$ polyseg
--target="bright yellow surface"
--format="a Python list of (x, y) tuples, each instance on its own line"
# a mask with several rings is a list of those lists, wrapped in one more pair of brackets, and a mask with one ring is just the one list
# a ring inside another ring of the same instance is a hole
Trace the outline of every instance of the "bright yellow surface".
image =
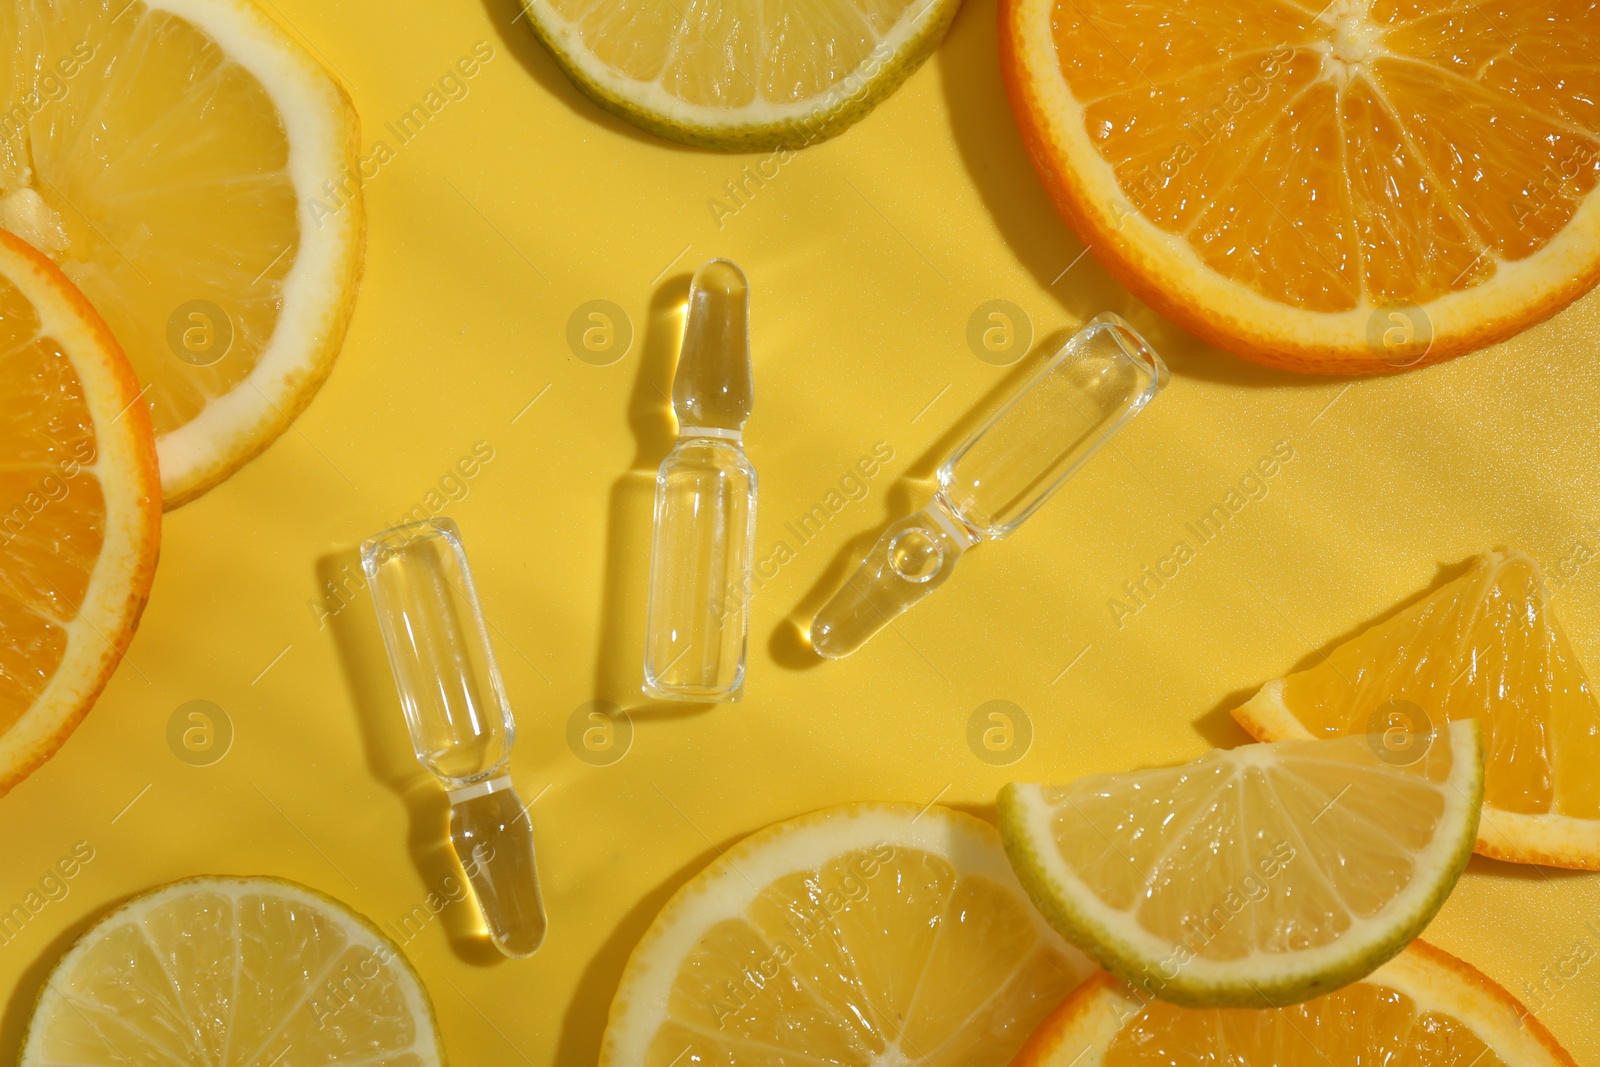
[[(367, 273), (341, 364), (296, 428), (225, 485), (167, 518), (161, 566), (139, 636), (98, 706), (57, 757), (0, 802), (0, 908), (22, 901), (56, 861), (87, 840), (95, 856), (0, 952), (1, 1057), (10, 1055), (43, 973), (74, 935), (116, 901), (163, 881), (198, 873), (276, 873), (333, 893), (381, 923), (395, 923), (450, 877), (442, 795), (411, 758), (373, 617), (352, 565), (358, 540), (421, 506), (459, 461), (492, 452), (448, 509), (466, 538), (521, 728), (514, 776), (532, 807), (551, 930), (537, 957), (508, 963), (469, 938), (471, 906), (451, 903), (405, 945), (433, 995), (450, 1055), (457, 1065), (591, 1063), (622, 962), (662, 901), (720, 847), (780, 817), (853, 798), (933, 800), (986, 809), (1009, 778), (1057, 778), (1193, 758), (1208, 744), (1242, 741), (1225, 709), (1428, 585), (1440, 567), (1497, 544), (1517, 544), (1564, 578), (1556, 604), (1579, 656), (1600, 671), (1600, 564), (1600, 494), (1589, 475), (1600, 443), (1595, 297), (1502, 347), (1404, 377), (1351, 384), (1272, 373), (1196, 346), (1126, 297), (1057, 219), (1023, 157), (996, 77), (992, 3), (970, 2), (940, 53), (877, 112), (838, 139), (764, 165), (773, 177), (734, 212), (706, 205), (765, 159), (686, 151), (631, 132), (578, 97), (526, 33), (510, 0), (440, 4), (276, 0), (271, 10), (344, 76), (364, 120), (366, 153), (382, 138), (393, 152), (368, 183)], [(1008, 543), (979, 548), (940, 592), (849, 660), (797, 669), (784, 620), (832, 590), (848, 543), (925, 499), (924, 477), (982, 405), (1025, 371), (979, 361), (965, 341), (969, 315), (994, 298), (1026, 308), (1039, 351), (1101, 309), (1122, 312), (1168, 357), (1176, 377), (1164, 396)], [(746, 440), (761, 479), (758, 560), (782, 540), (793, 554), (756, 596), (748, 695), (740, 706), (638, 709), (651, 477), (671, 438), (663, 400), (687, 272), (714, 254), (736, 259), (752, 280), (757, 407)], [(1530, 1000), (1525, 984), (1551, 975), (1541, 1015), (1581, 1063), (1600, 1060), (1600, 879), (1475, 861), (1427, 935)], [(636, 707), (633, 750), (609, 767), (582, 763), (566, 745), (568, 716), (597, 697)], [(625, 308), (638, 335), (628, 356), (602, 368), (574, 359), (564, 337), (573, 309), (598, 298)], [(1032, 751), (1009, 769), (978, 760), (966, 741), (973, 710), (1001, 698), (1031, 716)], [(237, 734), (221, 762), (193, 767), (167, 747), (168, 718), (196, 698), (224, 708)], [(405, 145), (385, 126), (418, 103), (482, 40), (494, 55)], [(807, 544), (785, 527), (818, 503), (881, 441), (893, 456)], [(1289, 455), (1223, 529), (1203, 546), (1185, 529), (1276, 449)], [(1107, 604), (1182, 540), (1193, 556), (1120, 628)], [(349, 605), (318, 626), (325, 580)]]

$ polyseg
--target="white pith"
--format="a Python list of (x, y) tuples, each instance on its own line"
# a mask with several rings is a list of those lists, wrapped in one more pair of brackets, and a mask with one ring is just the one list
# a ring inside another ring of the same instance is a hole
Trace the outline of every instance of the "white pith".
[[(1077, 875), (1055, 844), (1054, 821), (1058, 808), (1047, 800), (1042, 785), (1009, 786), (1022, 822), (1013, 831), (1030, 844), (1032, 856), (1053, 899), (1085, 928), (1104, 952), (1165, 981), (1167, 987), (1195, 992), (1211, 989), (1245, 991), (1251, 986), (1286, 988), (1324, 976), (1345, 972), (1369, 959), (1374, 966), (1398, 929), (1405, 929), (1430, 912), (1458, 875), (1464, 837), (1469, 838), (1482, 788), (1481, 743), (1475, 723), (1451, 724), (1448, 735), (1453, 760), (1449, 779), (1437, 788), (1444, 806), (1428, 847), (1414, 855), (1413, 878), (1383, 909), (1366, 918), (1350, 914), (1350, 925), (1338, 938), (1320, 946), (1287, 953), (1254, 952), (1240, 959), (1214, 960), (1195, 954), (1179, 966), (1173, 978), (1162, 970), (1181, 944), (1153, 933), (1139, 923), (1135, 910), (1113, 908)], [(1243, 746), (1224, 755), (1238, 766), (1272, 759), (1272, 745)]]
[[(1508, 1067), (1570, 1067), (1570, 1061), (1556, 1057), (1525, 1022), (1518, 1005), (1501, 991), (1467, 977), (1461, 971), (1442, 964), (1419, 943), (1391, 960), (1358, 982), (1391, 990), (1411, 999), (1417, 1019), (1429, 1014), (1447, 1016), (1471, 1031)], [(1090, 993), (1083, 1001), (1066, 1005), (1040, 1028), (1040, 1044), (1015, 1067), (1099, 1067), (1124, 1026), (1138, 1016), (1143, 1004), (1118, 982), (1092, 982), (1071, 999)], [(1235, 1057), (1224, 1060), (1236, 1067), (1282, 1067), (1282, 1060), (1269, 1063), (1242, 1060), (1236, 1050), (1215, 1047), (1185, 1049), (1191, 1056), (1223, 1056), (1232, 1051)], [(1412, 1032), (1412, 1048), (1429, 1041), (1427, 1033)], [(1315, 1040), (1302, 1032), (1298, 1037)]]
[[(93, 477), (100, 483), (105, 509), (105, 529), (101, 548), (77, 614), (71, 620), (55, 620), (68, 633), (65, 650), (51, 677), (34, 702), (4, 734), (0, 757), (0, 783), (35, 761), (39, 752), (56, 741), (65, 718), (83, 709), (122, 655), (110, 639), (123, 633), (143, 601), (130, 602), (127, 580), (155, 550), (160, 528), (148, 529), (140, 500), (158, 489), (140, 477), (148, 462), (133, 439), (109, 431), (97, 433), (95, 463), (83, 465), (78, 477)], [(53, 337), (73, 360), (84, 399), (97, 426), (111, 427), (129, 402), (113, 372), (87, 373), (90, 363), (102, 364), (101, 342), (35, 265), (0, 247), (0, 272), (31, 300), (40, 321), (39, 335)]]
[[(1161, 229), (1139, 212), (1088, 135), (1083, 108), (1064, 79), (1050, 26), (1059, 0), (1018, 0), (1006, 15), (1012, 20), (1030, 117), (1047, 142), (1057, 146), (1053, 164), (1081, 195), (1076, 198), (1087, 223), (1141, 275), (1176, 303), (1207, 318), (1216, 328), (1247, 343), (1251, 349), (1378, 362), (1370, 353), (1367, 331), (1372, 312), (1381, 305), (1364, 292), (1354, 308), (1336, 312), (1303, 310), (1267, 297), (1209, 267), (1184, 238)], [(1429, 300), (1425, 305), (1435, 348), (1525, 324), (1530, 313), (1570, 296), (1571, 280), (1592, 273), (1600, 250), (1600, 188), (1599, 184), (1585, 196), (1565, 228), (1534, 253), (1519, 260), (1503, 260), (1489, 250), (1483, 258), (1494, 263), (1495, 274), (1482, 283)], [(1319, 17), (1335, 31), (1320, 50), (1325, 64), (1322, 77), (1336, 82), (1362, 76), (1361, 64), (1380, 54), (1366, 23), (1369, 0), (1338, 0)]]
[[(364, 949), (390, 961), (379, 973), (392, 979), (417, 1030), (412, 1045), (385, 1053), (391, 1062), (413, 1055), (423, 1067), (444, 1067), (430, 1001), (414, 971), (394, 944), (376, 934), (371, 926), (331, 898), (278, 878), (195, 878), (177, 882), (137, 897), (111, 913), (80, 937), (56, 965), (44, 985), (33, 1014), (19, 1060), (19, 1067), (47, 1067), (57, 1061), (46, 1059), (43, 1046), (52, 1016), (64, 1010), (73, 1011), (71, 975), (81, 959), (114, 930), (128, 924), (140, 924), (142, 918), (153, 910), (183, 897), (211, 893), (229, 898), (237, 914), (238, 902), (250, 896), (286, 899), (323, 922), (337, 927), (348, 939), (348, 946)], [(362, 1049), (354, 1058), (329, 1061), (326, 1067), (355, 1066), (369, 1062), (370, 1050)], [(305, 996), (309, 996), (318, 982), (308, 981)], [(297, 1002), (289, 1015), (300, 1009)]]
[[(277, 108), (289, 147), (287, 171), (296, 192), (300, 244), (282, 281), (282, 306), (272, 334), (250, 375), (224, 394), (212, 398), (191, 421), (157, 438), (163, 493), (168, 500), (191, 493), (196, 485), (220, 478), (260, 447), (262, 437), (275, 436), (306, 401), (303, 391), (320, 377), (353, 294), (354, 263), (359, 255), (361, 216), (359, 187), (347, 171), (355, 132), (347, 121), (346, 102), (332, 77), (250, 3), (209, 0), (147, 0), (147, 8), (181, 17), (216, 42), (229, 58), (256, 78)], [(349, 189), (349, 207), (313, 217), (312, 202), (326, 199), (325, 182)]]
[[(688, 884), (667, 904), (631, 956), (613, 1003), (600, 1060), (601, 1067), (634, 1067), (643, 1063), (655, 1033), (668, 1021), (668, 997), (683, 961), (706, 930), (725, 920), (743, 918), (759, 893), (778, 879), (799, 872), (813, 871), (842, 854), (880, 844), (926, 852), (947, 861), (961, 877), (980, 875), (1013, 891), (1020, 906), (1034, 921), (1038, 942), (1071, 960), (1088, 963), (1031, 908), (993, 828), (975, 819), (937, 806), (923, 810), (914, 805), (864, 804), (821, 812), (762, 830), (734, 847)], [(873, 1067), (893, 1067), (917, 1061), (892, 1043), (873, 1060)]]
[[(765, 100), (758, 92), (752, 101), (732, 108), (691, 103), (667, 91), (660, 78), (648, 81), (627, 77), (599, 59), (584, 40), (580, 27), (560, 17), (549, 0), (523, 0), (523, 7), (544, 32), (549, 43), (605, 97), (622, 101), (678, 127), (731, 131), (780, 126), (841, 110), (854, 98), (865, 95), (882, 76), (890, 74), (901, 56), (933, 25), (951, 0), (915, 0), (887, 32), (879, 35), (864, 18), (863, 25), (875, 44), (858, 66), (817, 96), (787, 103)], [(697, 32), (680, 27), (679, 33)], [(671, 63), (663, 63), (663, 74)]]

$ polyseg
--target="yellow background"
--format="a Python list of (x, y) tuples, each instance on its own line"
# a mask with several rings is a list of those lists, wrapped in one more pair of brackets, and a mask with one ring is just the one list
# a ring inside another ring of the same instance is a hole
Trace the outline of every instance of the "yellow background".
[[(344, 78), (363, 118), (365, 150), (386, 138), (396, 154), (366, 186), (370, 236), (360, 299), (339, 366), (297, 426), (233, 480), (167, 518), (159, 573), (137, 640), (98, 706), (60, 754), (0, 803), (0, 905), (10, 906), (80, 839), (97, 857), (0, 955), (5, 1004), (0, 1056), (10, 1057), (45, 970), (92, 919), (129, 894), (193, 873), (274, 873), (326, 890), (383, 924), (400, 918), (450, 874), (442, 795), (411, 757), (366, 594), (328, 598), (325, 582), (356, 590), (353, 547), (415, 506), (481, 440), (495, 453), (448, 512), (463, 529), (520, 726), (514, 778), (532, 808), (551, 929), (536, 958), (503, 962), (473, 939), (471, 906), (454, 905), (406, 946), (432, 993), (450, 1056), (457, 1064), (590, 1064), (625, 956), (668, 895), (726, 844), (776, 819), (860, 797), (946, 802), (985, 811), (1008, 778), (1056, 779), (1190, 758), (1243, 737), (1224, 712), (1246, 694), (1435, 582), (1441, 568), (1502, 543), (1523, 547), (1549, 566), (1600, 544), (1597, 298), (1506, 344), (1417, 374), (1352, 383), (1267, 372), (1201, 346), (1157, 319), (1112, 282), (1052, 211), (1021, 150), (997, 79), (993, 0), (969, 0), (941, 51), (886, 104), (839, 139), (802, 151), (718, 228), (707, 202), (759, 157), (696, 152), (657, 141), (597, 110), (571, 88), (516, 17), (515, 0), (270, 0), (269, 11)], [(981, 363), (964, 340), (969, 314), (988, 299), (1013, 300), (1032, 317), (1035, 359), (1098, 310), (1118, 310), (1146, 333), (1176, 372), (1167, 392), (1011, 541), (972, 553), (945, 589), (849, 660), (821, 665), (796, 653), (791, 622), (837, 582), (852, 543), (927, 496), (922, 480), (960, 433), (1026, 369)], [(672, 441), (666, 394), (687, 273), (712, 255), (735, 258), (752, 279), (757, 405), (746, 442), (761, 479), (758, 545), (786, 539), (796, 555), (757, 595), (745, 702), (701, 710), (641, 706), (639, 665), (652, 472)], [(1426, 936), (1518, 991), (1583, 938), (1600, 947), (1600, 877), (1475, 861)], [(1280, 440), (1296, 455), (1226, 530), (1120, 630), (1106, 603)], [(598, 697), (633, 709), (633, 748), (611, 767), (580, 762), (565, 740), (573, 710)], [(1029, 754), (1009, 769), (980, 762), (965, 740), (971, 711), (993, 698), (1020, 704), (1036, 731)], [(627, 356), (604, 368), (578, 361), (564, 341), (568, 315), (594, 298), (624, 307), (636, 334)], [(1541, 1014), (1579, 1061), (1600, 1062), (1600, 968), (1590, 965)], [(168, 750), (167, 719), (189, 699), (215, 701), (237, 730), (225, 759), (195, 768)], [(895, 457), (808, 545), (784, 531), (881, 440)], [(468, 86), (403, 147), (386, 130), (481, 40), (495, 52)], [(1600, 671), (1600, 565), (1590, 564), (1555, 601), (1580, 655)]]

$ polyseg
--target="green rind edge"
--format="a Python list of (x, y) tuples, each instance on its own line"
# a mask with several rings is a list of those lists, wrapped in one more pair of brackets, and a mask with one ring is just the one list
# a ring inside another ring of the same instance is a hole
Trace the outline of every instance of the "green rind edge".
[(437, 1013), (426, 983), (402, 949), (369, 918), (341, 900), (314, 888), (290, 879), (269, 875), (198, 875), (174, 880), (134, 894), (108, 910), (63, 951), (40, 986), (18, 1046), (18, 1067), (29, 1067), (23, 1057), (29, 1045), (44, 993), (49, 989), (61, 965), (84, 941), (116, 916), (143, 900), (185, 884), (208, 884), (220, 882), (255, 882), (288, 886), (318, 899), (352, 918), (392, 951), (421, 992), (440, 1067), (450, 1067), (438, 1024)]
[(613, 95), (587, 77), (573, 57), (559, 45), (529, 0), (520, 0), (533, 33), (575, 87), (599, 107), (658, 137), (694, 147), (727, 152), (750, 152), (785, 148), (798, 149), (832, 138), (862, 119), (902, 85), (936, 50), (948, 30), (960, 5), (960, 0), (941, 0), (927, 26), (907, 41), (902, 50), (854, 93), (847, 95), (837, 105), (814, 113), (803, 121), (725, 126), (716, 128), (687, 126)]
[[(1163, 979), (1158, 998), (1191, 1008), (1225, 1007), (1283, 1007), (1322, 995), (1362, 979), (1396, 955), (1419, 936), (1447, 900), (1473, 854), (1481, 810), (1484, 782), (1484, 753), (1481, 728), (1475, 721), (1469, 722), (1477, 758), (1469, 795), (1467, 826), (1434, 891), (1417, 912), (1348, 967), (1313, 976), (1275, 982), (1248, 981), (1241, 985), (1206, 984), (1185, 978), (1181, 969), (1176, 979)], [(1037, 844), (1025, 830), (1025, 809), (1016, 782), (1003, 787), (997, 798), (998, 823), (1004, 847), (1019, 879), (1038, 910), (1061, 935), (1135, 990), (1142, 990), (1154, 962), (1128, 950), (1104, 928), (1074, 908), (1068, 896), (1057, 892), (1045, 872)]]

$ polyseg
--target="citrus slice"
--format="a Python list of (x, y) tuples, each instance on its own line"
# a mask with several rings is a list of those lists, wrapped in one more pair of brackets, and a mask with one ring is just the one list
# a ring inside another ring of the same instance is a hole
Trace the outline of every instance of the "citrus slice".
[(1206, 340), (1262, 363), (1320, 373), (1365, 373), (1436, 362), (1514, 334), (1562, 308), (1600, 279), (1600, 107), (1600, 26), (1586, 0), (1537, 0), (1508, 6), (1453, 0), (1423, 5), (1367, 0), (1321, 2), (1189, 0), (1001, 0), (1001, 64), (1021, 133), (1058, 208), (1111, 274), (1153, 307)]
[(133, 372), (103, 321), (51, 262), (18, 238), (0, 229), (0, 795), (55, 752), (90, 708), (129, 645), (153, 579), (159, 542), (160, 500), (154, 439)]
[[(1477, 851), (1503, 860), (1600, 870), (1600, 708), (1571, 645), (1556, 620), (1538, 565), (1522, 551), (1501, 551), (1477, 557), (1465, 574), (1336, 649), (1314, 668), (1269, 682), (1233, 715), (1257, 739), (1327, 737), (1356, 732), (1426, 732), (1438, 724), (1473, 719), (1483, 727), (1487, 751), (1483, 816), (1478, 828)], [(1403, 745), (1390, 758), (1406, 759)]]
[(1092, 969), (1082, 956), (1060, 940), (1035, 912), (1014, 877), (994, 828), (974, 818), (939, 807), (857, 803), (767, 827), (728, 851), (679, 890), (659, 914), (629, 959), (612, 1007), (599, 1061), (602, 1067), (664, 1067), (694, 1063), (864, 1067), (886, 1064), (1003, 1067), (1054, 1005)]
[(1182, 766), (1091, 776), (1061, 788), (1010, 784), (999, 794), (1000, 825), (1012, 862), (1037, 905), (1062, 934), (1143, 992), (1193, 1006), (1265, 1006), (1297, 1002), (1359, 979), (1403, 949), (1436, 914), (1470, 858), (1482, 792), (1482, 747), (1476, 723), (1449, 726), (1409, 764), (1393, 765), (1378, 739), (1366, 736), (1257, 745), (1215, 751)]
[[(521, 0), (533, 30), (578, 88), (602, 107), (657, 135), (697, 146), (729, 150), (798, 149), (843, 131), (888, 97), (939, 45), (961, 0), (786, 0), (780, 5), (754, 0), (713, 0), (688, 6), (669, 0)], [(759, 177), (746, 176), (748, 193), (778, 172), (761, 164)]]
[(415, 1067), (444, 1064), (431, 1003), (421, 982), (399, 949), (370, 922), (334, 899), (289, 881), (268, 878), (195, 878), (170, 884), (132, 899), (84, 933), (61, 959), (44, 983), (24, 1040), (19, 1067), (98, 1067), (129, 1063), (207, 1065), (316, 1063), (330, 1067), (378, 1064)]
[(359, 143), (355, 113), (336, 81), (247, 0), (58, 0), (46, 6), (14, 5), (0, 21), (0, 37), (9, 63), (0, 128), (0, 223), (51, 255), (103, 316), (139, 374), (158, 440), (163, 494), (168, 508), (197, 497), (263, 450), (308, 403), (333, 363), (351, 310), (360, 266), (363, 219), (355, 152)]
[(1015, 1067), (1194, 1067), (1223, 1063), (1233, 1067), (1362, 1067), (1373, 1064), (1404, 1064), (1408, 1067), (1577, 1067), (1544, 1026), (1504, 989), (1470, 965), (1419, 940), (1394, 959), (1357, 984), (1281, 1010), (1193, 1009), (1142, 999), (1104, 971), (1088, 979), (1044, 1023), (1015, 1062)]

